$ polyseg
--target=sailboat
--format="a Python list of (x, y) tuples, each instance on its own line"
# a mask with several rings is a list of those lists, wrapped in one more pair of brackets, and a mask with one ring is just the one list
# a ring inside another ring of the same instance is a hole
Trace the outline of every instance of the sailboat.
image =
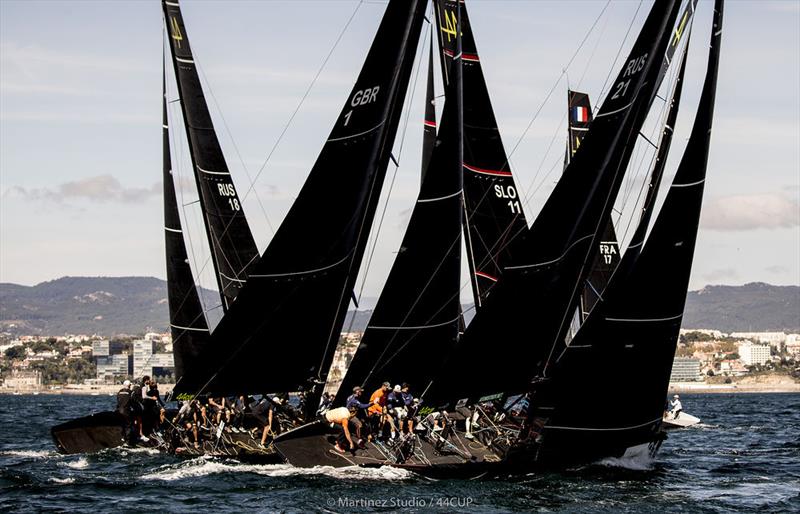
[[(432, 476), (475, 476), (592, 462), (605, 457), (654, 456), (664, 439), (661, 415), (685, 297), (701, 205), (716, 84), (722, 17), (722, 0), (716, 1), (706, 80), (690, 141), (661, 211), (645, 239), (664, 168), (679, 103), (685, 60), (683, 56), (638, 229), (623, 257), (607, 272), (604, 286), (594, 286), (595, 304), (582, 312), (582, 324), (572, 338), (566, 338), (570, 314), (581, 297), (610, 225), (611, 207), (631, 156), (633, 145), (679, 43), (690, 34), (687, 25), (697, 4), (690, 1), (679, 18), (680, 2), (655, 3), (609, 95), (570, 158), (560, 182), (530, 229), (509, 238), (510, 255), (470, 325), (453, 345), (446, 337), (420, 346), (435, 356), (420, 384), (420, 370), (413, 371), (423, 401), (435, 413), (446, 415), (457, 427), (445, 441), (431, 430), (423, 437), (411, 437), (392, 444), (372, 442), (343, 456), (332, 449), (328, 425), (319, 421), (280, 435), (274, 444), (285, 459), (294, 465), (394, 465)], [(417, 322), (412, 326), (396, 325), (392, 338), (368, 327), (343, 384), (373, 386), (384, 378), (402, 376), (409, 368), (392, 364), (407, 361), (406, 351), (420, 355), (414, 337), (424, 338), (435, 327)], [(467, 51), (461, 45), (469, 39), (463, 2), (439, 2), (437, 6), (449, 20), (457, 19), (456, 50), (446, 49), (455, 64), (448, 69), (454, 81), (462, 80), (461, 96), (457, 87), (448, 89), (447, 102), (463, 105), (465, 124), (467, 105), (473, 105), (466, 86)], [(599, 388), (613, 392), (621, 413), (606, 413), (590, 392)], [(377, 305), (401, 295), (390, 280)], [(463, 195), (467, 195), (468, 160), (464, 143)], [(437, 141), (452, 137), (443, 121)], [(402, 252), (416, 226), (412, 215)], [(403, 260), (399, 257), (391, 273), (402, 273)], [(444, 346), (448, 353), (443, 363), (435, 354)], [(440, 171), (429, 166), (420, 196), (431, 173)]]
[[(353, 387), (377, 388), (384, 381), (409, 382), (419, 398), (420, 430), (387, 443), (376, 438), (346, 454), (334, 451), (330, 425), (314, 419), (369, 237), (425, 17), (426, 1), (391, 0), (354, 86), (299, 195), (268, 247), (258, 252), (211, 123), (177, 1), (163, 1), (169, 48), (224, 317), (210, 330), (188, 262), (171, 172), (166, 115), (164, 123), (164, 195), (170, 314), (178, 380), (175, 391), (179, 398), (303, 391), (304, 404), (268, 449), (235, 451), (237, 458), (258, 453), (299, 466), (398, 466), (431, 476), (460, 476), (525, 471), (541, 466), (581, 463), (642, 450), (653, 456), (664, 439), (660, 416), (680, 322), (696, 236), (713, 112), (722, 18), (722, 0), (717, 0), (706, 79), (691, 138), (663, 207), (650, 227), (680, 98), (680, 89), (675, 87), (637, 230), (621, 258), (607, 262), (603, 242), (616, 241), (610, 215), (638, 136), (680, 43), (687, 41), (696, 2), (665, 1), (654, 4), (607, 97), (591, 119), (587, 96), (578, 122), (586, 124), (579, 141), (569, 147), (563, 176), (529, 228), (497, 125), (466, 7), (461, 0), (435, 0), (435, 22), (445, 103), (438, 125), (433, 107), (433, 42), (430, 50), (420, 190), (402, 243), (375, 310), (333, 403), (341, 405)], [(97, 423), (83, 418), (52, 429), (61, 451), (91, 451), (112, 443), (91, 441)], [(637, 386), (617, 393), (617, 403), (632, 407), (616, 418), (605, 417), (586, 392), (600, 387), (618, 392), (635, 368)], [(460, 302), (460, 267), (466, 260), (477, 314), (466, 326)], [(244, 446), (249, 436), (216, 435), (225, 447)], [(439, 432), (424, 417), (441, 421)], [(68, 428), (82, 437), (65, 438)], [(103, 421), (107, 429), (120, 421)]]

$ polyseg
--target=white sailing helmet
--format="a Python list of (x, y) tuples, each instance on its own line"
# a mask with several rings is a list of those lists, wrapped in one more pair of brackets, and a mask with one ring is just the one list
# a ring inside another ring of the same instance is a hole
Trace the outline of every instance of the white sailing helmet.
[(126, 387), (130, 387), (131, 385), (131, 381), (126, 379), (123, 383), (123, 386)]
[(676, 393), (673, 397), (673, 398), (678, 399), (679, 397), (678, 393), (677, 395)]

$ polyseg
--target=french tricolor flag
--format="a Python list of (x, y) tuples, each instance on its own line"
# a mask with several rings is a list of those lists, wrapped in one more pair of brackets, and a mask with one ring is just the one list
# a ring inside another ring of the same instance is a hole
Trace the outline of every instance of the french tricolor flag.
[(588, 108), (581, 106), (573, 107), (573, 121), (580, 123), (585, 123), (589, 121), (589, 117)]

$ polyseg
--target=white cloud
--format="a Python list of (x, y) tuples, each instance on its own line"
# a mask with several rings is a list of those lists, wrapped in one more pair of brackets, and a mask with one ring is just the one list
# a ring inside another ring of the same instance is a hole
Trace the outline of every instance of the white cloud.
[(54, 188), (34, 188), (14, 187), (10, 191), (31, 200), (45, 200), (57, 202), (63, 202), (67, 200), (81, 199), (99, 202), (119, 201), (125, 203), (135, 203), (147, 200), (151, 197), (161, 194), (161, 183), (155, 183), (149, 187), (123, 187), (117, 179), (111, 175), (100, 175), (98, 176), (63, 183)]
[(788, 228), (800, 226), (800, 205), (797, 200), (780, 193), (762, 193), (764, 194), (735, 195), (717, 198), (710, 201), (704, 208), (702, 219), (702, 225), (704, 229), (723, 231)]

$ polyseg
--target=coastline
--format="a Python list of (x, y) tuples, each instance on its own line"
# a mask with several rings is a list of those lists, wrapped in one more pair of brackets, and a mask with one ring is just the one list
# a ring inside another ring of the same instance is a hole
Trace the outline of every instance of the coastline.
[[(684, 394), (739, 394), (762, 393), (800, 393), (800, 383), (784, 381), (753, 383), (709, 384), (702, 382), (669, 383), (669, 394), (679, 393)], [(55, 386), (59, 389), (43, 388), (0, 388), (0, 395), (79, 395), (90, 396), (115, 395), (122, 385), (116, 384), (111, 385), (94, 385), (90, 386), (78, 385)], [(174, 388), (174, 384), (159, 384), (159, 392), (163, 395), (169, 392)]]

